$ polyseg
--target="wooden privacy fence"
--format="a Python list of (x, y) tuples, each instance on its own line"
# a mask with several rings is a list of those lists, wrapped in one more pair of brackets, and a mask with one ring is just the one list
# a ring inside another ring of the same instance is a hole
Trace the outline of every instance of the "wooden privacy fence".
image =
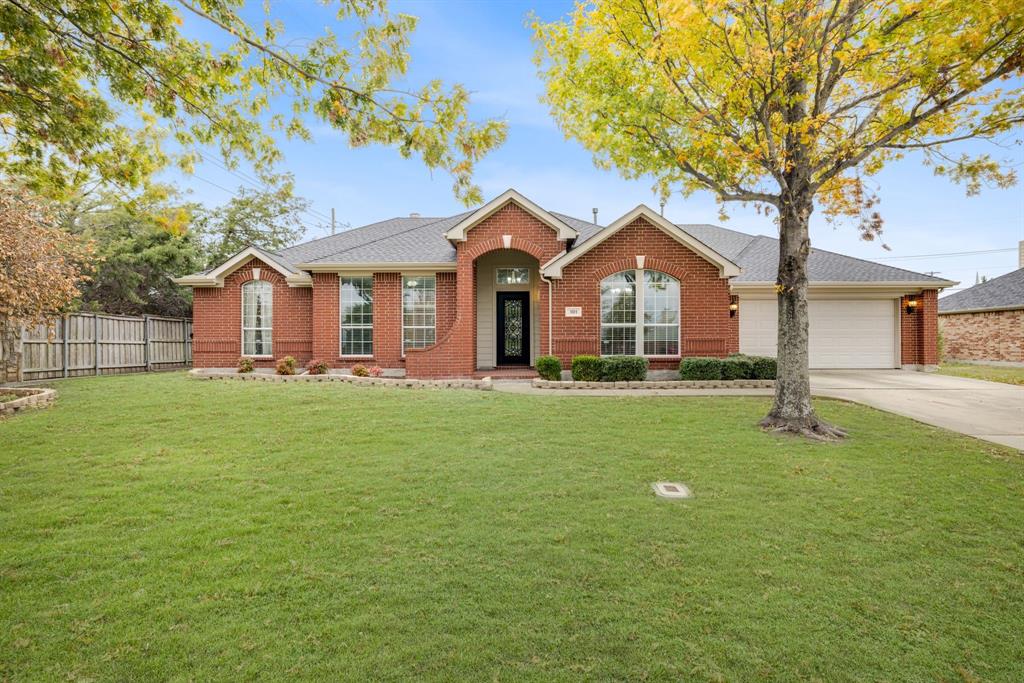
[(50, 378), (131, 373), (185, 367), (192, 363), (192, 319), (145, 316), (139, 317), (81, 313), (69, 315), (45, 325), (22, 330), (21, 377), (24, 381)]

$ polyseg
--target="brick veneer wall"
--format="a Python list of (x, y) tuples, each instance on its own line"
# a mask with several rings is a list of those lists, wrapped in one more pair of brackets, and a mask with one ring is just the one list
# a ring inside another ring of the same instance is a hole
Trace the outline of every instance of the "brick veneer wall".
[[(450, 328), (445, 332), (438, 330), (436, 345), (425, 349), (410, 350), (406, 356), (406, 369), (409, 376), (422, 378), (471, 376), (476, 368), (476, 302), (475, 263), (477, 258), (489, 252), (506, 249), (502, 236), (511, 235), (510, 249), (525, 252), (543, 264), (564, 250), (564, 242), (558, 240), (555, 231), (514, 203), (508, 203), (470, 230), (465, 241), (456, 244), (457, 267), (452, 284), (456, 301)], [(540, 289), (540, 300), (530, 304), (540, 306), (541, 330), (547, 330), (547, 287), (543, 284)], [(548, 354), (546, 333), (542, 332), (541, 355)], [(443, 314), (440, 308), (442, 281), (438, 278), (439, 325)]]
[[(937, 290), (925, 290), (918, 294), (901, 297), (900, 329), (901, 339), (901, 361), (903, 365), (935, 365), (939, 364), (937, 338), (938, 328), (937, 313), (938, 307)], [(917, 309), (912, 313), (907, 313), (906, 308), (908, 301), (913, 298), (918, 301)]]
[[(553, 336), (554, 354), (559, 356), (565, 366), (575, 354), (600, 354), (600, 280), (614, 273), (637, 268), (637, 256), (644, 256), (644, 268), (664, 272), (680, 280), (680, 304), (682, 355), (723, 356), (739, 351), (739, 316), (729, 316), (730, 293), (727, 279), (721, 278), (717, 268), (641, 217), (563, 269), (563, 279), (555, 280), (554, 293)], [(651, 360), (653, 369), (675, 369), (680, 361), (677, 357)], [(583, 317), (566, 318), (563, 311), (566, 306), (582, 306)]]
[(951, 360), (965, 360), (1011, 362), (1024, 363), (1024, 309), (1023, 310), (1001, 311), (939, 315), (939, 322), (945, 344), (945, 357)]
[[(193, 322), (193, 367), (234, 367), (241, 355), (241, 286), (253, 278), (253, 268), (261, 268), (260, 279), (270, 282), (273, 287), (272, 322), (272, 350), (274, 358), (292, 355), (302, 364), (309, 360), (313, 350), (312, 326), (313, 289), (306, 287), (290, 288), (282, 276), (266, 263), (254, 258), (225, 278), (224, 288), (198, 287), (194, 289)], [(274, 363), (273, 359), (258, 359), (256, 365), (270, 368)]]

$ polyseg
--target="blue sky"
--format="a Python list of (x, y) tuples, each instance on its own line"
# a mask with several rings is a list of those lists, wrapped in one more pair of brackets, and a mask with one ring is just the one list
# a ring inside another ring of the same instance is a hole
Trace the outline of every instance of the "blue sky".
[[(538, 98), (543, 89), (531, 60), (533, 49), (526, 21), (531, 10), (547, 21), (564, 16), (571, 8), (571, 1), (405, 1), (391, 3), (391, 10), (421, 17), (413, 42), (410, 83), (421, 83), (433, 77), (463, 84), (473, 92), (474, 118), (499, 117), (509, 121), (508, 142), (479, 165), (476, 179), (487, 199), (512, 186), (544, 207), (589, 220), (593, 206), (599, 208), (599, 220), (606, 224), (641, 202), (658, 207), (648, 181), (625, 181), (614, 172), (596, 170), (587, 151), (561, 135)], [(1016, 243), (1024, 238), (1024, 185), (1005, 190), (985, 189), (980, 196), (966, 197), (963, 188), (935, 176), (912, 156), (889, 167), (875, 178), (886, 227), (883, 240), (893, 251), (884, 251), (879, 242), (860, 241), (854, 225), (829, 226), (818, 217), (812, 221), (811, 237), (813, 246), (923, 272), (935, 271), (966, 286), (973, 283), (976, 273), (993, 277), (1017, 268)], [(412, 212), (443, 217), (465, 210), (452, 196), (449, 177), (442, 173), (431, 174), (415, 159), (405, 160), (389, 148), (350, 149), (342, 135), (312, 118), (315, 143), (281, 140), (285, 161), (281, 169), (295, 175), (298, 193), (312, 201), (316, 216), (327, 216), (334, 207), (339, 222), (356, 226)], [(332, 11), (311, 0), (275, 0), (271, 14), (285, 23), (288, 40), (312, 36), (334, 22)], [(213, 164), (203, 164), (192, 177), (171, 174), (171, 178), (201, 202), (214, 205), (230, 199), (230, 194), (210, 183), (234, 190), (244, 181)], [(687, 196), (673, 195), (664, 214), (674, 222), (718, 223), (718, 207), (709, 192)], [(724, 226), (751, 233), (776, 234), (771, 220), (735, 204)], [(965, 149), (981, 149), (1010, 160), (1024, 173), (1024, 145), (1007, 151), (985, 143), (973, 143)], [(922, 255), (1001, 249), (1013, 251), (945, 257), (907, 258)], [(250, 15), (257, 21), (263, 16), (257, 5)], [(324, 233), (310, 231), (308, 238)]]

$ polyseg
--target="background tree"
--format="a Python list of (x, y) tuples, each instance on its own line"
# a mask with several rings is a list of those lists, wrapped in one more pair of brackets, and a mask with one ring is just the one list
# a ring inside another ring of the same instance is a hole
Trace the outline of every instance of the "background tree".
[(250, 245), (273, 251), (295, 244), (303, 237), (306, 231), (302, 215), (310, 206), (310, 201), (293, 194), (291, 176), (279, 176), (275, 183), (258, 190), (239, 187), (237, 194), (225, 204), (213, 209), (199, 209), (194, 212), (193, 229), (202, 240), (207, 268), (218, 265), (240, 250)]
[(106, 191), (77, 197), (59, 207), (58, 214), (63, 227), (93, 244), (95, 249), (94, 270), (90, 279), (81, 283), (77, 306), (84, 309), (123, 315), (149, 314), (176, 317), (190, 317), (192, 302), (190, 289), (174, 284), (172, 277), (202, 269), (205, 263), (202, 244), (197, 234), (191, 229), (192, 217), (199, 207), (180, 202), (174, 193), (163, 187), (155, 187), (141, 195), (126, 200), (120, 192)]
[(44, 323), (70, 305), (79, 292), (77, 286), (83, 275), (83, 268), (91, 258), (91, 247), (61, 228), (47, 206), (22, 188), (5, 183), (0, 185), (0, 352), (3, 374), (17, 379), (20, 366), (18, 359), (21, 326)]
[(817, 204), (829, 218), (854, 217), (865, 237), (872, 238), (882, 227), (863, 180), (910, 150), (918, 150), (937, 173), (965, 182), (971, 194), (987, 181), (1003, 187), (1015, 182), (1014, 174), (989, 156), (957, 155), (955, 143), (972, 138), (995, 139), (1024, 121), (1024, 92), (1018, 79), (1024, 67), (1024, 6), (1016, 0), (988, 0), (984, 2), (893, 0), (598, 0), (578, 4), (569, 22), (534, 23), (539, 63), (551, 112), (565, 133), (591, 150), (600, 166), (617, 168), (626, 178), (653, 177), (660, 192), (710, 190), (722, 202), (751, 202), (777, 213), (780, 241), (778, 276), (778, 377), (773, 408), (761, 425), (828, 439), (844, 433), (819, 420), (811, 407), (808, 366), (807, 262), (810, 246), (807, 222)]
[[(299, 52), (274, 44), (285, 28), (271, 17), (257, 29), (239, 15), (244, 0), (3, 0), (0, 4), (0, 172), (24, 179), (32, 188), (73, 191), (82, 174), (97, 174), (103, 181), (133, 188), (142, 185), (173, 156), (161, 142), (167, 135), (181, 151), (176, 161), (188, 171), (200, 157), (198, 146), (215, 145), (232, 168), (242, 159), (263, 172), (281, 158), (271, 135), (279, 133), (306, 139), (311, 136), (302, 118), (309, 111), (345, 133), (353, 146), (381, 144), (395, 147), (404, 157), (417, 156), (429, 167), (451, 173), (456, 194), (466, 202), (479, 201), (479, 191), (470, 180), (475, 163), (505, 140), (505, 124), (496, 121), (472, 122), (468, 116), (469, 94), (459, 84), (447, 89), (438, 81), (405, 90), (395, 85), (407, 73), (409, 39), (417, 19), (388, 13), (385, 0), (339, 0), (337, 18), (361, 26), (345, 48), (329, 30)], [(222, 50), (183, 35), (183, 17), (221, 32), (229, 45)], [(272, 113), (271, 106), (282, 96), (290, 106), (276, 107), (291, 114)]]

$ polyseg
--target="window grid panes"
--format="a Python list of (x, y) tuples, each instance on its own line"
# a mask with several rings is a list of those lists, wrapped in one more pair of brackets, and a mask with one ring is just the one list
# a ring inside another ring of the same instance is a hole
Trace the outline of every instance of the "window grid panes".
[(257, 356), (272, 356), (272, 286), (268, 281), (254, 280), (244, 284), (242, 288), (242, 355)]
[(423, 348), (435, 344), (436, 314), (436, 280), (434, 276), (403, 276), (403, 350), (411, 348)]
[(373, 352), (373, 276), (341, 278), (340, 306), (341, 342), (341, 356), (371, 356)]
[(507, 285), (518, 284), (529, 284), (529, 267), (500, 267), (496, 269), (496, 276), (497, 284), (503, 284)]
[(643, 298), (644, 304), (644, 320), (643, 339), (644, 355), (679, 355), (679, 284), (676, 279), (657, 271), (645, 270)]
[(634, 271), (624, 271), (610, 276), (601, 282), (601, 355), (633, 355), (636, 351), (636, 280)]
[[(613, 274), (601, 282), (601, 355), (633, 355), (639, 352), (647, 356), (679, 356), (679, 281), (666, 274), (648, 270), (632, 270)], [(638, 319), (637, 311), (642, 311), (642, 318)]]

